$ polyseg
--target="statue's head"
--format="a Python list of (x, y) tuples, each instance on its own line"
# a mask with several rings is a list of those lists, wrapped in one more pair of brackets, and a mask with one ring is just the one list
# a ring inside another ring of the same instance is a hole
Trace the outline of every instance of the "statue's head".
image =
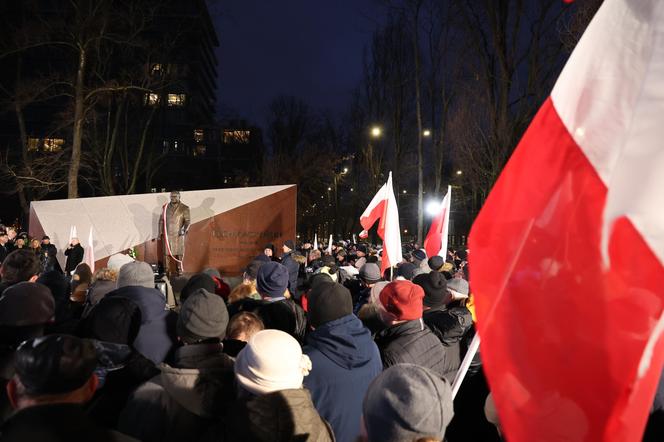
[(170, 202), (174, 204), (176, 204), (180, 202), (180, 192), (178, 191), (172, 191), (170, 194)]

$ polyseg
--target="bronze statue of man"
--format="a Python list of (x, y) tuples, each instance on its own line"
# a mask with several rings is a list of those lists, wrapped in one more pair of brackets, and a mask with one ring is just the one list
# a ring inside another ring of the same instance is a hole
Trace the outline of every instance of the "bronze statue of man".
[(164, 258), (164, 269), (170, 275), (176, 274), (179, 275), (183, 272), (182, 263), (185, 251), (185, 237), (190, 225), (190, 212), (189, 207), (180, 201), (180, 194), (177, 190), (170, 193), (170, 203), (163, 205), (162, 212), (159, 222), (159, 237), (163, 240)]

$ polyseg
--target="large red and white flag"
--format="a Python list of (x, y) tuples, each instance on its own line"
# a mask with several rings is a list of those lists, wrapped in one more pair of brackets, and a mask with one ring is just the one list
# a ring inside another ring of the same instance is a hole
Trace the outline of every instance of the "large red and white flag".
[(383, 252), (381, 268), (383, 274), (387, 268), (394, 266), (402, 261), (402, 247), (400, 233), (398, 210), (392, 184), (392, 175), (390, 171), (387, 183), (381, 187), (361, 216), (359, 221), (366, 232), (379, 220), (379, 224), (377, 230), (378, 235), (383, 241)]
[(664, 212), (662, 194), (664, 187), (664, 39), (664, 2), (660, 0), (606, 0), (586, 31), (561, 74), (551, 94), (536, 115), (494, 187), (470, 233), (470, 279), (475, 296), (482, 357), (504, 434), (509, 441), (640, 441), (664, 360)]
[(424, 247), (428, 257), (438, 255), (445, 258), (447, 254), (447, 249), (449, 230), (449, 220), (451, 205), (451, 186), (448, 186), (448, 191), (441, 205), (438, 213), (433, 219), (428, 233), (424, 241)]

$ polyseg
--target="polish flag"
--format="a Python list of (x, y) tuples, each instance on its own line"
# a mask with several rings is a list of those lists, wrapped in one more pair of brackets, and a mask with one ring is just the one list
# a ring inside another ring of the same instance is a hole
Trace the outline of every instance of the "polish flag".
[(360, 222), (364, 230), (367, 231), (374, 225), (376, 221), (380, 220), (377, 231), (380, 238), (383, 239), (383, 252), (381, 269), (381, 273), (402, 261), (402, 249), (400, 233), (398, 210), (392, 184), (392, 175), (390, 171), (387, 183), (383, 185), (371, 201), (360, 218)]
[(328, 242), (328, 245), (326, 251), (330, 256), (332, 254), (333, 236), (334, 235), (330, 234)]
[(91, 226), (90, 229), (87, 243), (85, 244), (84, 251), (84, 261), (90, 268), (93, 273), (95, 270), (94, 243), (93, 240), (93, 230)]
[(508, 441), (640, 441), (664, 363), (664, 211), (662, 207), (664, 183), (664, 2), (660, 0), (606, 0), (589, 26), (561, 74), (549, 98), (544, 102), (491, 192), (470, 233), (470, 273), (482, 343), (481, 354), (503, 431)]
[(445, 258), (447, 254), (447, 249), (449, 230), (449, 219), (451, 203), (451, 186), (448, 186), (448, 191), (441, 205), (439, 213), (433, 219), (428, 233), (424, 241), (424, 246), (427, 256), (430, 257), (437, 255)]

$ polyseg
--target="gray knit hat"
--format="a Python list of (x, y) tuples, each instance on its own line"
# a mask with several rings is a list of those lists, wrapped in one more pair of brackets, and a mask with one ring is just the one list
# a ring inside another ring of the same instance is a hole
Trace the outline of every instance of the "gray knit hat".
[(370, 384), (363, 403), (363, 415), (369, 441), (385, 441), (383, 442), (413, 440), (429, 436), (443, 441), (446, 429), (454, 414), (451, 388), (448, 382), (426, 368), (412, 364), (397, 364), (385, 370)]
[(177, 322), (176, 329), (178, 336), (187, 343), (191, 343), (197, 341), (209, 338), (217, 338), (224, 339), (229, 320), (228, 312), (223, 298), (200, 287), (199, 289), (192, 293), (182, 305)]
[(135, 261), (126, 264), (121, 267), (118, 275), (117, 284), (117, 288), (128, 286), (140, 286), (148, 288), (155, 288), (154, 275), (152, 268), (148, 263), (140, 261)]

